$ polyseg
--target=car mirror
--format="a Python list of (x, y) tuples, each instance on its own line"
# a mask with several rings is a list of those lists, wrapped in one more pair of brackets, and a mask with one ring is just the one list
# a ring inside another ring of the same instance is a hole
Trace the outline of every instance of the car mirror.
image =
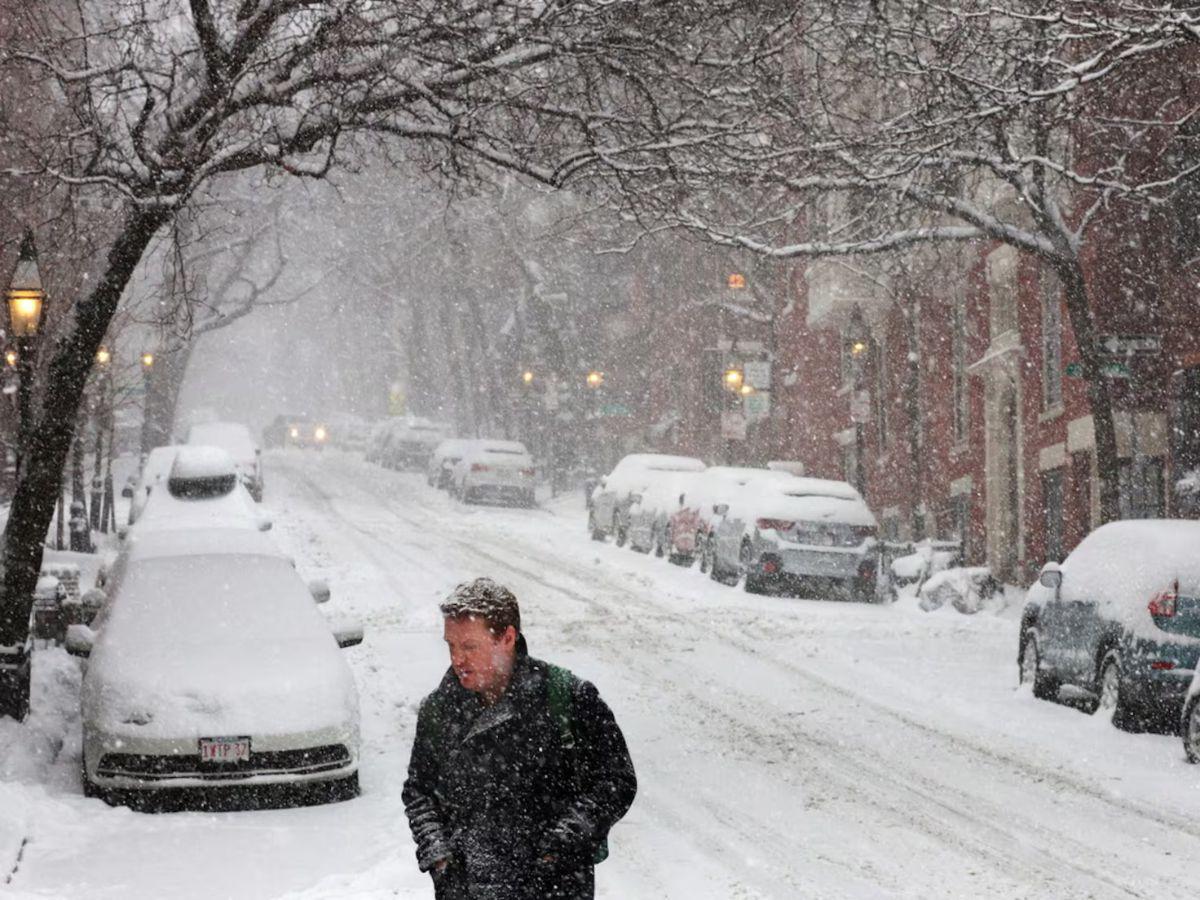
[(1039, 582), (1042, 586), (1055, 591), (1056, 597), (1061, 588), (1063, 577), (1063, 573), (1056, 563), (1047, 563), (1043, 569), (1039, 577)]
[(125, 485), (122, 490), (121, 495), (123, 498), (130, 499), (133, 497), (134, 493), (132, 486), (128, 485)]
[(357, 622), (336, 624), (333, 628), (333, 633), (339, 647), (343, 649), (361, 644), (364, 638), (364, 630), (362, 624)]
[(273, 520), (264, 517), (259, 519), (258, 526), (258, 530), (261, 532), (266, 532), (271, 530), (273, 526)]
[(83, 658), (90, 656), (96, 635), (90, 627), (82, 624), (72, 624), (67, 627), (65, 638), (65, 648), (69, 654)]
[(713, 513), (719, 516), (723, 516), (727, 513), (729, 508), (727, 504), (714, 504), (713, 508)]
[(313, 579), (308, 584), (309, 592), (317, 604), (323, 604), (329, 602), (331, 595), (331, 591), (327, 582), (322, 579)]

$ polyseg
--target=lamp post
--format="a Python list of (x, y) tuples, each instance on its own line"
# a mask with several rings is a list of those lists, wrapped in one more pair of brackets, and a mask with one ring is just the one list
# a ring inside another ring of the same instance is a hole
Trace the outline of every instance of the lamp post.
[(102, 460), (104, 447), (103, 438), (108, 415), (107, 407), (109, 395), (111, 351), (102, 345), (96, 353), (95, 361), (98, 372), (96, 383), (96, 396), (93, 415), (95, 438), (90, 504), (90, 526), (92, 530), (107, 531), (107, 522), (102, 515), (103, 495), (104, 485)]
[(865, 426), (864, 417), (866, 413), (860, 395), (863, 389), (865, 363), (870, 344), (870, 337), (858, 306), (854, 306), (846, 339), (851, 361), (853, 378), (852, 415), (855, 431), (855, 487), (859, 494), (865, 497), (866, 489), (866, 480), (864, 455), (865, 449)]
[(18, 418), (17, 467), (18, 479), (25, 473), (32, 440), (31, 402), (34, 367), (35, 343), (45, 301), (45, 295), (38, 267), (37, 254), (32, 230), (27, 230), (22, 241), (16, 266), (7, 294), (11, 336), (15, 339), (16, 362), (18, 373)]

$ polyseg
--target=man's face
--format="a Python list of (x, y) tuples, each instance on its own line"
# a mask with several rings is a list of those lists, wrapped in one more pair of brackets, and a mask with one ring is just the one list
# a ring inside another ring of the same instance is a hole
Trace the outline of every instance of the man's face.
[(516, 631), (511, 625), (498, 637), (492, 634), (482, 619), (469, 617), (446, 619), (444, 623), (444, 638), (449, 649), (451, 665), (462, 686), (466, 689), (481, 694), (500, 694), (511, 674), (515, 657)]

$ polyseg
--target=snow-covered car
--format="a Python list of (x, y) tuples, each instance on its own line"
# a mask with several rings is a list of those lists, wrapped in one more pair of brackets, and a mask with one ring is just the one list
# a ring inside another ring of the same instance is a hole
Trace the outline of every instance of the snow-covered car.
[(661, 454), (630, 454), (621, 459), (610, 473), (601, 479), (593, 492), (589, 511), (588, 526), (592, 539), (600, 541), (613, 534), (617, 546), (623, 546), (627, 538), (629, 509), (634, 497), (640, 495), (665, 472), (702, 472), (706, 467), (701, 460), (690, 457)]
[(452, 432), (449, 426), (419, 417), (408, 417), (393, 421), (386, 434), (386, 439), (379, 455), (379, 462), (386, 467), (394, 469), (419, 469), (423, 471), (434, 448)]
[(1126, 520), (1104, 524), (1086, 536), (1061, 564), (1048, 562), (1029, 591), (1019, 633), (1018, 660), (1021, 679), (1040, 699), (1054, 699), (1063, 685), (1081, 691), (1120, 726), (1137, 726), (1144, 722), (1177, 723), (1200, 659), (1200, 522), (1179, 520)]
[(130, 537), (153, 531), (205, 528), (245, 528), (265, 532), (273, 526), (270, 517), (264, 514), (241, 482), (237, 468), (227, 453), (220, 448), (188, 445), (178, 449), (168, 476), (150, 496), (138, 520), (129, 530)]
[(426, 466), (426, 480), (429, 485), (442, 490), (450, 487), (454, 466), (462, 458), (463, 454), (473, 442), (467, 439), (448, 439), (440, 442), (431, 453)]
[(244, 424), (230, 422), (195, 423), (189, 430), (187, 444), (219, 447), (228, 453), (237, 467), (242, 482), (257, 503), (263, 500), (263, 479), (261, 450)]
[(533, 460), (523, 443), (513, 441), (478, 440), (470, 442), (452, 469), (450, 484), (451, 493), (466, 504), (486, 499), (513, 503), (530, 507), (535, 506), (535, 468)]
[(132, 525), (138, 520), (148, 501), (149, 497), (155, 486), (169, 474), (177, 453), (183, 445), (169, 445), (152, 449), (146, 459), (136, 480), (122, 492), (131, 500), (128, 515), (128, 524)]
[(698, 480), (704, 477), (704, 472), (665, 472), (649, 484), (641, 494), (633, 496), (629, 511), (628, 540), (630, 548), (640, 552), (654, 551), (656, 556), (670, 555), (674, 560), (675, 554), (673, 540), (670, 534), (670, 528), (675, 516), (683, 506), (685, 495), (690, 494)]
[(329, 427), (304, 415), (279, 415), (263, 431), (263, 443), (265, 447), (282, 448), (288, 447), (321, 449), (328, 443), (330, 436)]
[(727, 508), (743, 486), (751, 481), (772, 481), (780, 484), (792, 478), (787, 472), (748, 467), (714, 466), (705, 470), (686, 492), (678, 509), (671, 515), (668, 527), (671, 560), (688, 565), (697, 557), (701, 560), (701, 572), (707, 572), (711, 567), (711, 553), (708, 542), (718, 518), (717, 509)]
[(317, 608), (313, 593), (267, 536), (240, 529), (149, 532), (131, 543), (111, 572), (100, 611), (91, 625), (70, 625), (66, 641), (68, 652), (88, 658), (81, 691), (84, 791), (117, 802), (138, 802), (161, 791), (234, 785), (320, 785), (323, 797), (349, 797), (357, 793), (360, 740), (358, 689), (339, 648), (362, 642), (361, 625), (334, 626)]
[(822, 594), (834, 589), (866, 602), (874, 598), (878, 566), (877, 523), (862, 497), (847, 482), (788, 476), (783, 480), (752, 480), (743, 485), (727, 509), (722, 510), (711, 540), (711, 574), (715, 580), (733, 583), (744, 574), (746, 591), (755, 592), (795, 584)]

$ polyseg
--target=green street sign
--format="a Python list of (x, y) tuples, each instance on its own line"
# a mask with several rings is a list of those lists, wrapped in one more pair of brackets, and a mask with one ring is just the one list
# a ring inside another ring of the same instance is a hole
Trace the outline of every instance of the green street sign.
[[(1106, 378), (1127, 379), (1131, 377), (1130, 369), (1127, 364), (1116, 362), (1107, 362), (1101, 365), (1101, 373)], [(1081, 362), (1071, 362), (1065, 368), (1065, 373), (1068, 377), (1083, 378), (1083, 368)]]

